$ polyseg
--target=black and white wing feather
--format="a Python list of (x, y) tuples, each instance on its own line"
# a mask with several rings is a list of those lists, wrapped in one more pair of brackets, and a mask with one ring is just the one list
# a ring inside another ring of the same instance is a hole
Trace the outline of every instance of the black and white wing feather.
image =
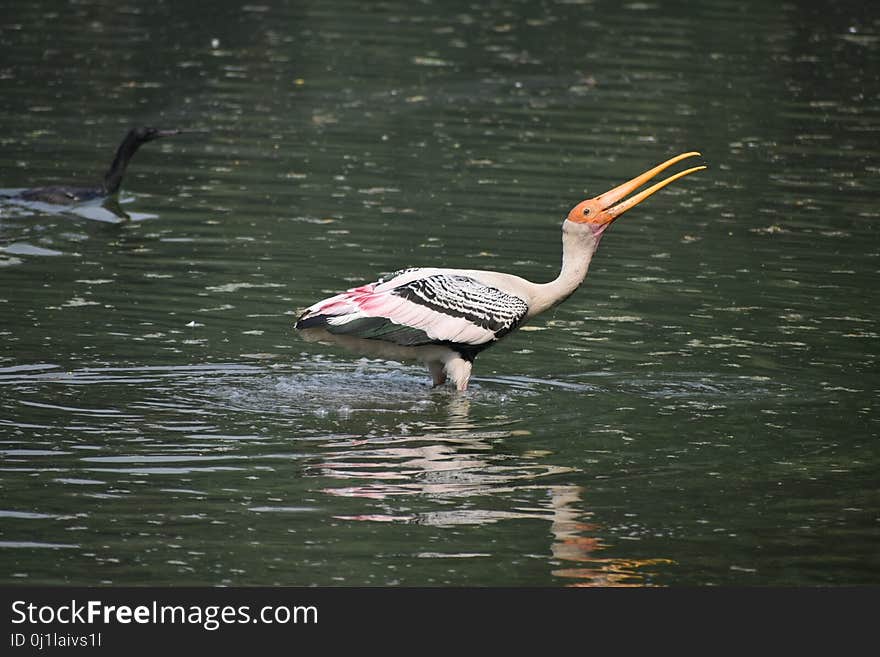
[(306, 310), (297, 322), (297, 329), (321, 326), (331, 333), (351, 335), (359, 338), (385, 340), (401, 345), (413, 345), (441, 343), (480, 349), (499, 339), (519, 326), (528, 312), (528, 304), (519, 297), (481, 282), (471, 276), (443, 270), (411, 269), (401, 271), (375, 283), (352, 289), (318, 303)]

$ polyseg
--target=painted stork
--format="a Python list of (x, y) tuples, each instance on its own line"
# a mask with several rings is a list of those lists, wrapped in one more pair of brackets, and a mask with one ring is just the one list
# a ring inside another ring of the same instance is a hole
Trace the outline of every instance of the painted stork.
[(55, 186), (30, 188), (16, 193), (11, 199), (40, 202), (58, 205), (72, 205), (101, 198), (110, 197), (118, 193), (125, 172), (129, 162), (142, 144), (161, 138), (179, 134), (183, 131), (177, 129), (163, 130), (151, 127), (137, 127), (129, 130), (117, 148), (113, 159), (100, 185), (88, 187)]
[(450, 379), (459, 391), (466, 390), (476, 355), (519, 327), (525, 322), (568, 298), (585, 279), (592, 258), (605, 231), (617, 217), (674, 181), (707, 167), (697, 166), (679, 172), (625, 199), (661, 172), (680, 161), (701, 154), (689, 152), (674, 157), (597, 197), (580, 202), (570, 211), (562, 226), (562, 266), (558, 276), (548, 283), (534, 283), (514, 275), (492, 271), (427, 267), (403, 269), (371, 283), (354, 288), (318, 302), (304, 310), (294, 325), (305, 339), (336, 344), (364, 355), (395, 360), (417, 360), (426, 363), (436, 387)]

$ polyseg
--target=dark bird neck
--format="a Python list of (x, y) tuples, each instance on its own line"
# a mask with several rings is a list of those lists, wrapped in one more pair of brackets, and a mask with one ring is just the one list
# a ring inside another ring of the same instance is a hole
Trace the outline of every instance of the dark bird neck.
[(112, 162), (104, 177), (102, 188), (105, 195), (113, 195), (118, 192), (125, 172), (129, 162), (135, 153), (144, 142), (144, 141), (135, 129), (131, 129), (119, 146)]

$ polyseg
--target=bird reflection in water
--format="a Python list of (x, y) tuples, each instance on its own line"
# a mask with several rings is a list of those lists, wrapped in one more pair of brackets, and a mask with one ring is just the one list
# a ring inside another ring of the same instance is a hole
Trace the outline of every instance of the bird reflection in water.
[(157, 214), (126, 211), (122, 206), (123, 203), (128, 203), (132, 198), (120, 199), (116, 197), (104, 199), (94, 199), (75, 205), (64, 205), (21, 199), (13, 196), (21, 190), (15, 189), (0, 189), (0, 206), (7, 208), (8, 214), (18, 217), (30, 216), (34, 214), (66, 216), (73, 216), (83, 219), (110, 224), (120, 224), (158, 218)]
[(582, 486), (549, 486), (551, 534), (554, 538), (551, 549), (554, 560), (563, 562), (564, 566), (551, 571), (554, 576), (568, 580), (571, 586), (646, 586), (642, 568), (673, 563), (667, 559), (637, 559), (603, 558), (594, 554), (606, 548), (599, 538), (588, 535), (596, 533), (598, 526), (584, 521), (582, 507)]
[[(340, 440), (327, 444), (328, 451), (313, 473), (317, 477), (345, 481), (347, 485), (325, 487), (322, 491), (329, 495), (385, 501), (383, 512), (333, 516), (340, 520), (418, 524), (440, 527), (492, 524), (507, 520), (538, 520), (549, 523), (551, 540), (547, 550), (553, 576), (572, 586), (643, 586), (647, 583), (643, 568), (669, 563), (661, 559), (637, 560), (600, 557), (607, 547), (598, 536), (598, 526), (588, 521), (592, 513), (584, 510), (583, 487), (576, 485), (542, 483), (548, 479), (576, 471), (572, 468), (538, 462), (535, 453), (516, 458), (492, 445), (495, 440), (516, 437), (514, 431), (480, 429), (468, 420), (469, 400), (456, 395), (450, 402), (448, 422), (417, 434), (382, 436)], [(445, 508), (421, 512), (395, 513), (387, 510), (389, 501), (410, 495), (440, 502)], [(473, 505), (479, 499), (499, 499), (503, 503), (523, 496), (539, 500), (535, 506), (523, 506), (521, 502), (478, 508)], [(490, 556), (482, 551), (455, 556)]]

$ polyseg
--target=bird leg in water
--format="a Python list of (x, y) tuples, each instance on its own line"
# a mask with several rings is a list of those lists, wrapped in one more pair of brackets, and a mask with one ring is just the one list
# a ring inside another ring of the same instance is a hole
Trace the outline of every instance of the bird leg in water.
[(459, 357), (456, 357), (446, 361), (445, 366), (446, 373), (452, 380), (458, 390), (463, 391), (467, 389), (468, 383), (472, 368), (472, 362)]
[(447, 377), (443, 363), (438, 361), (433, 361), (428, 363), (428, 368), (432, 377), (433, 387), (437, 387), (443, 385), (446, 381)]

